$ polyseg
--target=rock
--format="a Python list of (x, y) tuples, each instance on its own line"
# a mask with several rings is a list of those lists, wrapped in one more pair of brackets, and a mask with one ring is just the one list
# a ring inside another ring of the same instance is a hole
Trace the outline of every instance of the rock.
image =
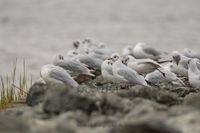
[(49, 113), (58, 114), (63, 112), (70, 111), (80, 110), (85, 112), (88, 114), (89, 114), (93, 111), (97, 110), (99, 108), (97, 108), (95, 100), (92, 99), (88, 97), (84, 96), (80, 96), (80, 95), (75, 93), (69, 90), (72, 90), (68, 88), (55, 88), (54, 91), (53, 90), (46, 99), (44, 103), (44, 104), (43, 108), (44, 112)]
[(167, 122), (170, 125), (172, 125), (181, 131), (183, 132), (181, 133), (200, 133), (200, 125), (199, 127), (200, 119), (200, 112), (198, 111), (193, 110), (193, 111), (183, 113), (175, 116), (168, 119)]
[(184, 98), (184, 103), (183, 101), (184, 104), (195, 108), (200, 110), (200, 94), (198, 93), (191, 93)]
[(34, 106), (44, 101), (45, 95), (47, 90), (47, 86), (43, 83), (37, 82), (33, 84), (30, 89), (27, 96), (26, 101), (25, 103), (29, 106)]
[(165, 90), (159, 89), (161, 88), (151, 87), (135, 86), (133, 87), (130, 88), (130, 89), (119, 92), (118, 95), (119, 96), (123, 98), (126, 98), (133, 99), (137, 97), (138, 97), (151, 100), (155, 101), (161, 104), (166, 104), (164, 105), (170, 106), (178, 104), (181, 102), (181, 99), (175, 94)]
[(121, 97), (110, 94), (111, 95), (108, 95), (104, 96), (100, 102), (100, 107), (101, 111), (103, 114), (107, 114), (108, 116), (108, 114), (112, 115), (118, 112), (125, 113), (129, 112), (132, 108), (132, 104), (130, 100), (121, 98)]
[(127, 120), (129, 119), (133, 119), (137, 117), (140, 117), (146, 115), (156, 114), (160, 114), (166, 112), (167, 108), (168, 107), (157, 103), (153, 101), (147, 100), (141, 98), (137, 98), (133, 100), (133, 103), (134, 105), (130, 112), (125, 115), (123, 119)]
[(89, 127), (94, 127), (92, 128), (99, 127), (109, 127), (109, 128), (115, 123), (118, 121), (118, 118), (115, 116), (104, 115), (100, 114), (102, 115), (98, 114), (100, 115), (95, 115), (91, 116), (91, 120), (90, 118), (89, 122), (87, 122), (86, 126)]
[(169, 89), (168, 87), (169, 91), (175, 93), (180, 97), (184, 97), (189, 94), (191, 93), (195, 93), (199, 92), (199, 89), (195, 88), (183, 87), (174, 87)]
[(29, 128), (25, 120), (21, 118), (18, 118), (4, 115), (0, 114), (0, 132), (3, 133), (25, 133), (30, 132)]
[(158, 119), (155, 114), (155, 116), (145, 116), (129, 120), (126, 122), (120, 123), (114, 126), (110, 131), (110, 133), (142, 133), (180, 133), (179, 131), (168, 125), (167, 125), (163, 119)]

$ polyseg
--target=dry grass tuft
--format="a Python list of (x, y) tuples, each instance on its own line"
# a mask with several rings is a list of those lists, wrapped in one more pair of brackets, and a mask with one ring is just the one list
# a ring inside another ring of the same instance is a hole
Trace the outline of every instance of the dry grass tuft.
[(23, 61), (23, 68), (21, 72), (19, 74), (19, 79), (20, 80), (16, 81), (17, 69), (17, 59), (13, 62), (12, 72), (10, 76), (8, 75), (3, 77), (3, 76), (0, 77), (1, 82), (0, 89), (0, 109), (5, 109), (10, 104), (26, 97), (28, 88), (32, 85), (32, 77), (29, 78), (31, 79), (28, 79), (26, 67), (26, 63), (24, 58)]

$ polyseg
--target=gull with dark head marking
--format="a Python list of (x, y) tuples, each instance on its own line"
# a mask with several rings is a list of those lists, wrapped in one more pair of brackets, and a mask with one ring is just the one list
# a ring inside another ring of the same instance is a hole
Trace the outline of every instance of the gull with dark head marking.
[(112, 69), (113, 61), (111, 59), (107, 59), (102, 63), (101, 68), (101, 73), (104, 80), (109, 82), (113, 82), (115, 77), (114, 77)]
[(55, 66), (51, 64), (47, 64), (49, 65), (44, 65), (41, 69), (40, 73), (41, 77), (46, 83), (46, 84), (50, 86), (59, 85), (66, 85), (66, 86), (75, 88), (79, 86), (79, 85), (64, 69), (58, 66)]
[(161, 58), (160, 55), (161, 57), (161, 52), (149, 46), (145, 43), (139, 42), (141, 43), (137, 43), (133, 49), (133, 53), (135, 58), (139, 59), (148, 58), (155, 60), (157, 60)]
[(64, 57), (60, 54), (56, 54), (53, 58), (53, 65), (59, 66), (63, 68), (69, 72), (69, 73), (72, 77), (76, 77), (80, 75), (85, 75), (94, 77), (95, 75), (91, 73), (91, 71), (83, 64), (75, 60), (68, 58), (64, 59)]
[(172, 65), (173, 65), (172, 69), (173, 67), (172, 72), (173, 72), (181, 76), (187, 77), (188, 75), (188, 61), (191, 59), (183, 55), (179, 52), (177, 51), (173, 51), (172, 54)]
[(151, 59), (136, 59), (132, 56), (128, 55), (124, 57), (123, 61), (127, 66), (136, 71), (140, 74), (145, 75), (152, 72), (157, 69), (159, 72), (159, 68), (162, 68), (162, 66), (155, 61)]
[(133, 85), (139, 85), (148, 86), (146, 81), (145, 81), (144, 77), (140, 75), (135, 71), (132, 69), (128, 67), (122, 63), (120, 55), (117, 53), (113, 53), (111, 56), (112, 59), (114, 63), (113, 64), (113, 68), (112, 66), (113, 73), (116, 78), (115, 77), (115, 82), (123, 82), (121, 83), (125, 82)]
[(187, 62), (189, 63), (188, 68), (188, 76), (189, 82), (191, 86), (196, 88), (200, 88), (200, 71), (198, 67), (199, 64), (200, 66), (199, 60), (197, 59), (191, 59)]

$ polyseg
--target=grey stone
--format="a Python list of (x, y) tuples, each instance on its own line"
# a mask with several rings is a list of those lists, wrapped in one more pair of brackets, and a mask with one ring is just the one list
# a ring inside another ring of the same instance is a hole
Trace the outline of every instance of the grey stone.
[(47, 90), (47, 86), (43, 83), (37, 82), (33, 84), (30, 89), (27, 96), (26, 101), (25, 103), (30, 106), (33, 106), (38, 104), (44, 101), (46, 92)]
[(119, 92), (118, 95), (119, 96), (123, 98), (126, 98), (133, 99), (138, 97), (151, 100), (155, 101), (161, 104), (164, 104), (170, 106), (178, 104), (182, 101), (181, 100), (175, 93), (172, 93), (168, 91), (164, 90), (160, 88), (152, 87), (151, 87), (136, 86), (132, 87), (130, 89)]
[(165, 123), (163, 119), (157, 119), (157, 117), (155, 116), (145, 116), (143, 117), (132, 119), (122, 123), (119, 123), (114, 127), (110, 130), (110, 133), (114, 133), (112, 132), (119, 133), (179, 133), (181, 132), (177, 130), (170, 126)]
[(46, 99), (44, 103), (44, 104), (43, 108), (44, 112), (49, 113), (57, 114), (68, 111), (80, 110), (85, 112), (88, 114), (89, 114), (93, 111), (98, 109), (96, 104), (95, 100), (92, 99), (88, 97), (84, 96), (80, 96), (80, 95), (73, 92), (68, 88), (56, 88), (53, 93), (50, 94)]
[(30, 132), (29, 127), (24, 119), (20, 118), (13, 117), (0, 114), (0, 132), (3, 133), (25, 133)]

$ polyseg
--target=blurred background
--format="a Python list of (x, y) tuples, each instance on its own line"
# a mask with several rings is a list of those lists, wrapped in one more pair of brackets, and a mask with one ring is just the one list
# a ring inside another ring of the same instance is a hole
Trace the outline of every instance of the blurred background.
[(83, 39), (87, 37), (91, 37), (98, 41), (107, 43), (108, 46), (119, 51), (126, 44), (134, 44), (139, 41), (146, 42), (152, 46), (160, 49), (164, 51), (181, 50), (186, 47), (200, 51), (200, 0), (124, 0), (126, 1), (118, 0), (0, 0), (0, 75), (4, 75), (10, 72), (14, 59), (18, 58), (19, 62), (25, 57), (27, 64), (27, 68), (33, 75), (33, 79), (39, 77), (40, 66), (51, 62), (52, 56), (56, 53), (64, 53), (72, 48), (72, 41), (79, 39)]

